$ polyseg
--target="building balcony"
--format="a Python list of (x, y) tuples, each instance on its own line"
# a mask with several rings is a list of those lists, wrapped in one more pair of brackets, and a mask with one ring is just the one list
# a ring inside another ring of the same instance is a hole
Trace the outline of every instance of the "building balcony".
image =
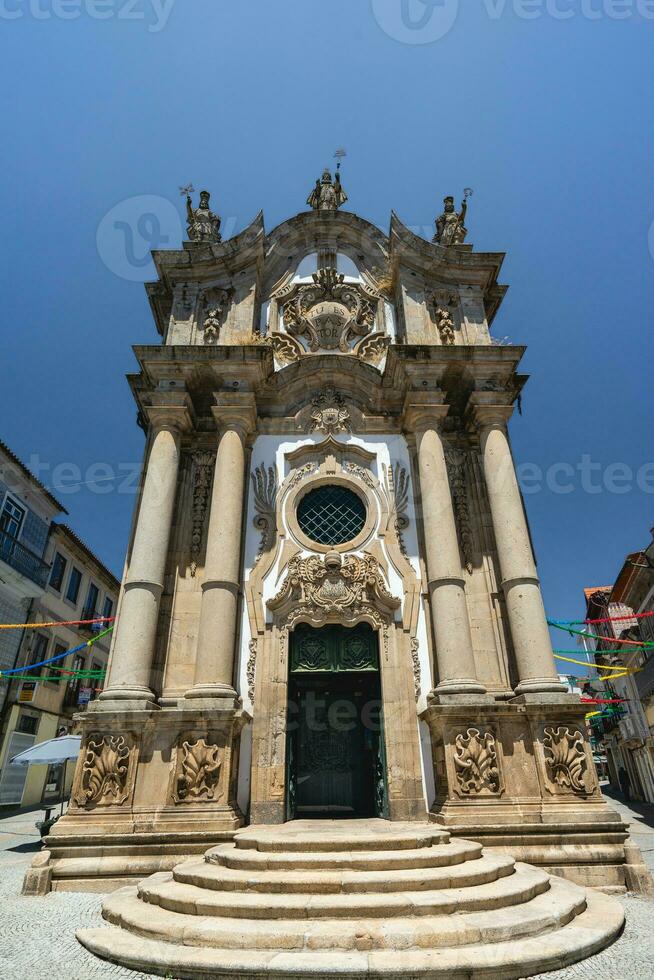
[(2, 576), (8, 586), (14, 590), (20, 598), (39, 596), (45, 588), (49, 571), (49, 567), (40, 556), (26, 548), (23, 544), (5, 531), (0, 531), (0, 566), (6, 571)]

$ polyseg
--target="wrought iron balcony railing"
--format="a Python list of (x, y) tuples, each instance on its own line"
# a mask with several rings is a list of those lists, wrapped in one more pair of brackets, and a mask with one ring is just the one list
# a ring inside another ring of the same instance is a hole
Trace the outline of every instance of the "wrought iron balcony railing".
[(0, 560), (4, 562), (42, 588), (46, 585), (49, 567), (38, 555), (28, 549), (19, 541), (5, 531), (0, 531)]

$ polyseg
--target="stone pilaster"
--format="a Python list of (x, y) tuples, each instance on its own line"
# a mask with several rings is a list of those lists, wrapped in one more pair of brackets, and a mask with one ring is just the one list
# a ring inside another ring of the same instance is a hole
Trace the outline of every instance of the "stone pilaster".
[(422, 508), (428, 585), (434, 630), (439, 681), (433, 696), (478, 697), (485, 694), (485, 687), (477, 680), (463, 573), (444, 447), (440, 432), (441, 424), (448, 411), (448, 406), (442, 404), (442, 394), (431, 393), (409, 393), (405, 405), (405, 425), (415, 434), (418, 451), (419, 491)]
[(152, 435), (145, 471), (141, 498), (132, 547), (119, 605), (119, 618), (109, 664), (108, 685), (96, 704), (98, 710), (127, 702), (154, 707), (154, 695), (150, 687), (150, 680), (160, 601), (164, 585), (164, 578), (180, 462), (181, 433), (190, 427), (191, 422), (188, 408), (183, 397), (176, 405), (169, 399), (147, 409)]
[(218, 405), (213, 409), (219, 433), (208, 530), (205, 573), (203, 584), (194, 681), (194, 685), (186, 694), (186, 699), (227, 699), (234, 703), (236, 696), (233, 679), (241, 564), (241, 545), (245, 499), (245, 441), (256, 425), (256, 408), (253, 395), (234, 395), (218, 396)]
[(516, 695), (526, 695), (565, 692), (565, 687), (559, 680), (552, 652), (550, 637), (525, 514), (507, 434), (506, 423), (512, 412), (512, 406), (479, 404), (484, 395), (473, 395), (472, 414), (479, 431), (483, 469), (490, 506), (501, 574), (501, 585), (505, 598), (517, 664), (519, 679)]

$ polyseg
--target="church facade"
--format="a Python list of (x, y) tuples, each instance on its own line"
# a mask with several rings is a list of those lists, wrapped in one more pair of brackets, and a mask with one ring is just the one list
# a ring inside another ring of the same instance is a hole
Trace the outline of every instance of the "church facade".
[(129, 379), (147, 437), (141, 489), (127, 554), (106, 689), (81, 720), (83, 740), (70, 806), (28, 874), (27, 888), (110, 888), (162, 870), (233, 836), (244, 824), (271, 826), (298, 819), (375, 818), (443, 828), (586, 885), (638, 887), (646, 874), (619, 818), (603, 801), (586, 735), (583, 705), (559, 682), (530, 537), (506, 428), (527, 377), (519, 372), (524, 347), (494, 343), (490, 330), (507, 288), (499, 282), (503, 254), (476, 251), (466, 242), (465, 211), (448, 198), (431, 242), (418, 237), (393, 214), (388, 234), (341, 207), (347, 198), (340, 182), (325, 172), (301, 213), (267, 233), (261, 214), (238, 236), (224, 242), (206, 193), (197, 209), (188, 201), (189, 239), (181, 249), (155, 252), (158, 280), (147, 287), (160, 344), (135, 348), (140, 370)]

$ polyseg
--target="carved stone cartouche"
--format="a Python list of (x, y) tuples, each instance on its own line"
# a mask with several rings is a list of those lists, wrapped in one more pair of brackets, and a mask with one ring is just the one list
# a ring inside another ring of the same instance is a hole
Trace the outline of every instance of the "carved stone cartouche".
[(118, 805), (123, 803), (128, 795), (128, 783), (130, 755), (130, 748), (124, 736), (116, 735), (91, 734), (86, 743), (79, 788), (76, 798), (76, 803), (83, 808), (93, 805)]
[(175, 796), (176, 802), (193, 802), (199, 800), (210, 800), (214, 798), (222, 762), (219, 757), (220, 753), (220, 747), (214, 744), (208, 744), (204, 738), (199, 738), (194, 741), (184, 741), (181, 746), (182, 756), (181, 764), (176, 779)]
[(550, 726), (544, 727), (543, 742), (545, 761), (549, 777), (561, 790), (577, 793), (584, 793), (588, 792), (587, 781), (588, 766), (584, 744), (584, 737), (579, 730), (562, 725), (558, 727)]
[(328, 434), (350, 431), (350, 415), (340, 394), (333, 386), (325, 386), (312, 400), (313, 411), (311, 413), (311, 431), (318, 431)]
[(453, 756), (458, 788), (463, 795), (479, 794), (484, 791), (497, 794), (501, 788), (495, 736), (489, 731), (482, 733), (476, 728), (468, 728), (466, 732), (458, 734), (455, 739)]

